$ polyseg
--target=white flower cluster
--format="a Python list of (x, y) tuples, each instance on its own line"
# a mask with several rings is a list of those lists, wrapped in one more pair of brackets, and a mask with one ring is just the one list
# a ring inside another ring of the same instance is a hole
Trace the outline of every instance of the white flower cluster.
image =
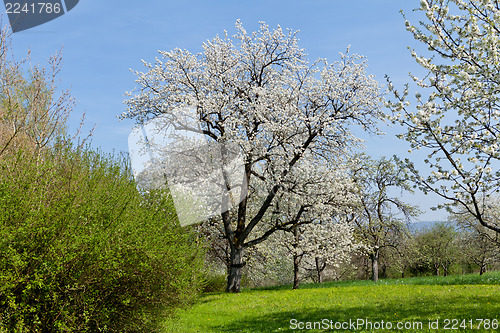
[[(413, 77), (415, 84), (422, 88), (432, 90), (424, 100), (420, 92), (416, 94), (416, 113), (410, 108), (408, 87), (402, 92), (392, 89), (395, 100), (385, 104), (393, 110), (392, 121), (405, 127), (407, 132), (400, 136), (409, 142), (412, 149), (429, 149), (429, 159), (425, 160), (431, 170), (429, 177), (421, 177), (418, 170), (411, 168), (415, 179), (424, 191), (433, 191), (456, 204), (467, 205), (474, 201), (481, 201), (477, 196), (486, 195), (498, 189), (500, 185), (500, 151), (500, 97), (498, 86), (500, 79), (500, 67), (499, 54), (500, 36), (498, 29), (500, 22), (500, 6), (497, 1), (487, 0), (422, 0), (420, 10), (424, 12), (426, 17), (421, 23), (421, 27), (412, 26), (407, 19), (406, 26), (416, 39), (425, 44), (432, 54), (428, 56), (418, 56), (414, 50), (412, 54), (416, 60), (428, 73), (424, 80)], [(440, 65), (434, 63), (437, 59), (436, 54), (445, 59)], [(478, 208), (478, 217), (482, 209)]]
[[(243, 163), (242, 181), (231, 181), (225, 176), (221, 185), (227, 193), (246, 182), (248, 189), (234, 212), (221, 214), (226, 238), (233, 245), (232, 249), (248, 248), (266, 240), (274, 232), (289, 226), (295, 216), (303, 223), (312, 216), (322, 220), (330, 217), (337, 207), (345, 206), (353, 198), (349, 193), (352, 186), (345, 172), (350, 150), (361, 142), (348, 129), (357, 126), (372, 133), (379, 133), (377, 122), (385, 117), (381, 109), (382, 96), (379, 85), (372, 76), (366, 74), (366, 64), (363, 57), (349, 53), (340, 55), (340, 60), (332, 63), (322, 59), (310, 63), (304, 50), (299, 48), (296, 32), (283, 30), (279, 26), (273, 30), (261, 22), (260, 30), (249, 34), (238, 20), (236, 24), (237, 33), (231, 38), (226, 34), (205, 42), (201, 53), (193, 54), (186, 50), (177, 49), (169, 52), (162, 52), (153, 64), (144, 62), (145, 72), (135, 71), (137, 88), (126, 102), (127, 108), (121, 118), (134, 118), (139, 124), (161, 116), (165, 124), (175, 129), (200, 133), (210, 142), (238, 147)], [(195, 129), (179, 111), (186, 108), (195, 110), (196, 122), (201, 125)]]

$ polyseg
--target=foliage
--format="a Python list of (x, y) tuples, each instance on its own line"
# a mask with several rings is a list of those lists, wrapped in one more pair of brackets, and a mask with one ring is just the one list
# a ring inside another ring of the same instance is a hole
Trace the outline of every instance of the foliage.
[(203, 290), (204, 293), (222, 292), (225, 290), (226, 282), (226, 277), (224, 274), (220, 274), (216, 275), (214, 274), (210, 274), (206, 277), (206, 281)]
[(429, 173), (421, 174), (408, 159), (404, 162), (413, 175), (413, 179), (424, 192), (433, 192), (446, 199), (448, 208), (455, 206), (465, 210), (487, 228), (500, 232), (499, 220), (484, 214), (486, 202), (489, 195), (500, 189), (500, 175), (499, 166), (500, 116), (498, 84), (500, 80), (499, 43), (500, 3), (492, 0), (421, 0), (418, 11), (423, 13), (419, 28), (406, 21), (407, 30), (430, 51), (430, 55), (419, 55), (412, 49), (412, 57), (426, 72), (423, 78), (412, 77), (415, 84), (428, 93), (415, 92), (416, 108), (411, 107), (408, 84), (403, 92), (397, 91), (389, 81), (389, 89), (393, 91), (395, 100), (387, 103), (393, 112), (392, 120), (404, 126), (406, 131), (400, 137), (410, 143), (412, 149), (424, 149), (429, 155), (424, 161), (428, 166)]
[[(138, 88), (126, 102), (128, 107), (121, 118), (133, 118), (139, 123), (161, 116), (165, 126), (201, 134), (211, 142), (234, 145), (241, 151), (244, 163), (242, 180), (248, 187), (248, 195), (241, 197), (235, 213), (223, 212), (221, 218), (224, 232), (231, 249), (228, 291), (239, 292), (245, 249), (264, 241), (274, 232), (294, 223), (289, 220), (287, 225), (273, 224), (260, 227), (263, 221), (268, 221), (273, 206), (283, 193), (315, 185), (310, 181), (313, 163), (326, 165), (342, 158), (359, 141), (348, 129), (358, 126), (367, 131), (377, 132), (376, 123), (383, 115), (380, 108), (381, 96), (378, 83), (365, 72), (366, 64), (362, 56), (343, 54), (338, 62), (330, 63), (323, 59), (310, 63), (303, 49), (299, 47), (296, 32), (273, 29), (261, 22), (260, 30), (249, 34), (238, 20), (236, 24), (237, 32), (233, 40), (225, 34), (203, 44), (203, 51), (197, 55), (181, 49), (161, 53), (155, 64), (145, 63), (146, 72), (136, 72)], [(193, 109), (200, 128), (189, 124), (182, 110)], [(307, 208), (309, 196), (300, 196), (296, 214)], [(235, 187), (226, 181), (223, 187), (229, 193)], [(336, 184), (331, 182), (328, 186), (316, 186), (322, 190), (334, 188)], [(222, 165), (229, 165), (228, 156), (222, 155)], [(229, 207), (229, 196), (225, 197), (222, 206)], [(326, 173), (322, 180), (335, 178)]]
[(440, 222), (428, 229), (421, 231), (416, 237), (415, 242), (420, 263), (432, 267), (435, 275), (439, 276), (441, 267), (445, 276), (448, 275), (448, 271), (451, 264), (460, 260), (459, 241), (458, 233), (454, 225), (447, 223)]
[(74, 101), (68, 91), (57, 92), (56, 85), (62, 61), (61, 53), (57, 53), (48, 60), (48, 68), (32, 64), (29, 56), (19, 62), (11, 57), (11, 39), (5, 28), (0, 32), (0, 157), (4, 154), (22, 147), (25, 150), (29, 149), (33, 151), (42, 150), (50, 147), (56, 139), (66, 132), (66, 123), (74, 105)]
[(125, 161), (83, 149), (74, 149), (64, 144), (36, 155), (20, 150), (11, 158), (5, 156), (0, 161), (0, 246), (3, 250), (0, 256), (0, 326), (11, 332), (87, 332), (92, 331), (115, 332), (150, 332), (163, 315), (173, 307), (183, 305), (192, 300), (200, 288), (202, 257), (192, 233), (178, 226), (172, 203), (166, 195), (159, 193), (141, 197), (137, 191)]
[(73, 100), (67, 91), (57, 92), (56, 83), (62, 57), (58, 54), (49, 60), (49, 69), (31, 64), (29, 58), (21, 61), (10, 58), (11, 50), (9, 35), (3, 29), (0, 33), (0, 250), (0, 332), (152, 332), (161, 318), (170, 313), (174, 307), (184, 305), (193, 299), (201, 287), (202, 253), (192, 232), (179, 227), (174, 209), (168, 193), (157, 192), (141, 196), (137, 190), (126, 160), (104, 155), (84, 148), (84, 144), (74, 147), (66, 133), (66, 122), (73, 106)]

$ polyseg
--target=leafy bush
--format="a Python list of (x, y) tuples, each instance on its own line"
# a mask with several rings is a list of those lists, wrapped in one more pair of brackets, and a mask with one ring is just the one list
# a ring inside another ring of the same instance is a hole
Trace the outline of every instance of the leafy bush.
[(227, 278), (225, 275), (221, 274), (213, 275), (207, 275), (205, 285), (203, 291), (205, 293), (220, 292), (224, 292), (226, 287), (227, 282)]
[(83, 149), (76, 149), (63, 144), (39, 154), (22, 152), (0, 157), (0, 277), (0, 331), (25, 332), (153, 332), (160, 321), (176, 307), (189, 303), (202, 288), (203, 254), (194, 233), (179, 226), (173, 205), (168, 193), (158, 192), (140, 195), (125, 161)]

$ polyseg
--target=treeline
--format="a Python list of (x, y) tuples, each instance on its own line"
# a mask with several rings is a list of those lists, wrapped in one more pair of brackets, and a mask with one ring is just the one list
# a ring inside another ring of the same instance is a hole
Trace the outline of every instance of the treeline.
[[(437, 222), (422, 228), (415, 224), (406, 239), (397, 247), (388, 247), (381, 252), (379, 278), (399, 278), (421, 276), (442, 276), (472, 273), (482, 274), (487, 271), (500, 269), (500, 252), (498, 235), (487, 229), (477, 226), (477, 230), (464, 225), (460, 221), (451, 219), (446, 222)], [(358, 255), (353, 263), (359, 268), (353, 278), (368, 279), (371, 275), (371, 265), (368, 257)]]
[[(498, 234), (481, 226), (465, 225), (464, 220), (451, 219), (446, 222), (438, 222), (422, 227), (412, 223), (404, 226), (405, 230), (400, 239), (391, 238), (391, 246), (385, 246), (378, 251), (378, 263), (376, 280), (429, 276), (443, 276), (461, 274), (479, 274), (500, 269), (500, 250)], [(312, 256), (304, 255), (299, 271), (300, 281), (318, 283), (337, 280), (374, 280), (373, 257), (373, 250), (365, 246), (357, 246), (340, 250), (340, 246), (332, 246), (322, 253), (313, 253)], [(255, 249), (247, 258), (248, 265), (244, 269), (243, 281), (245, 287), (254, 287), (294, 283), (294, 263), (293, 252), (271, 240), (270, 246), (274, 251)], [(225, 251), (223, 245), (220, 241), (218, 247), (213, 247), (209, 253), (209, 261), (212, 265), (212, 278), (207, 290), (212, 291), (224, 291), (224, 271)], [(332, 234), (332, 243), (339, 240), (337, 235)], [(336, 257), (340, 260), (331, 260)]]
[(192, 230), (180, 227), (170, 196), (164, 191), (142, 193), (138, 191), (126, 158), (104, 154), (89, 148), (82, 139), (77, 145), (76, 140), (68, 135), (67, 120), (74, 102), (68, 92), (57, 92), (55, 84), (61, 58), (59, 54), (51, 59), (47, 68), (29, 66), (29, 60), (17, 61), (8, 58), (10, 51), (9, 38), (3, 31), (0, 40), (0, 193), (0, 332), (151, 332), (156, 330), (164, 317), (172, 312), (174, 308), (188, 304), (196, 297), (203, 284), (203, 249)]

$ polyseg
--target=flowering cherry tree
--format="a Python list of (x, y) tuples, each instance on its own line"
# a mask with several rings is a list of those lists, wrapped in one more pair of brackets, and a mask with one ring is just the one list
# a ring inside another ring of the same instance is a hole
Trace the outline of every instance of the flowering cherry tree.
[(406, 203), (399, 198), (391, 195), (391, 190), (412, 191), (407, 181), (407, 176), (404, 169), (395, 165), (394, 161), (383, 158), (375, 161), (363, 154), (359, 158), (359, 167), (352, 173), (359, 190), (357, 193), (359, 205), (356, 211), (347, 214), (349, 220), (353, 220), (357, 237), (367, 246), (363, 251), (371, 260), (372, 271), (371, 280), (378, 281), (379, 275), (379, 262), (381, 251), (385, 248), (398, 249), (408, 235), (407, 223), (419, 214), (418, 207)]
[[(243, 191), (234, 212), (224, 211), (220, 215), (225, 235), (231, 248), (227, 290), (239, 293), (244, 250), (264, 241), (274, 232), (293, 224), (290, 220), (282, 225), (263, 223), (270, 220), (271, 210), (284, 194), (307, 184), (309, 168), (308, 161), (325, 164), (329, 157), (344, 152), (359, 141), (348, 130), (357, 125), (363, 130), (377, 132), (376, 123), (383, 115), (380, 108), (381, 98), (378, 82), (364, 72), (366, 65), (363, 57), (343, 53), (338, 62), (330, 63), (323, 59), (310, 63), (303, 49), (299, 48), (296, 32), (283, 30), (279, 27), (272, 30), (262, 22), (258, 31), (249, 34), (238, 20), (236, 24), (237, 32), (233, 40), (226, 34), (205, 42), (201, 53), (193, 54), (186, 50), (177, 49), (169, 52), (162, 52), (154, 64), (144, 62), (146, 72), (136, 72), (138, 88), (126, 102), (127, 108), (121, 118), (134, 118), (139, 124), (160, 116), (173, 128), (202, 133), (207, 139), (220, 144), (223, 163), (229, 162), (223, 148), (225, 143), (238, 146), (243, 157), (243, 183), (247, 184), (249, 191)], [(201, 129), (190, 127), (176, 111), (187, 107), (194, 109)], [(226, 182), (226, 190), (231, 191), (231, 184)], [(256, 237), (255, 230), (260, 230), (261, 234)], [(299, 205), (298, 216), (302, 214)]]
[[(289, 190), (281, 192), (278, 196), (273, 206), (269, 221), (263, 221), (260, 226), (265, 228), (264, 236), (275, 230), (284, 230), (277, 236), (273, 237), (273, 241), (262, 246), (286, 248), (292, 256), (294, 276), (293, 289), (299, 288), (299, 270), (304, 264), (314, 268), (317, 273), (318, 280), (321, 281), (321, 275), (327, 264), (334, 266), (345, 260), (355, 250), (351, 230), (345, 223), (334, 220), (335, 216), (356, 204), (355, 187), (347, 171), (355, 160), (351, 158), (346, 159), (338, 157), (334, 159), (331, 155), (328, 161), (328, 165), (322, 165), (309, 160), (300, 162), (294, 171), (296, 174), (293, 186), (289, 186)], [(259, 237), (260, 232), (254, 232)]]
[(500, 3), (492, 0), (421, 0), (419, 11), (425, 16), (418, 28), (406, 20), (406, 27), (417, 40), (425, 44), (431, 55), (423, 56), (412, 50), (413, 59), (427, 72), (424, 78), (412, 77), (415, 84), (425, 92), (415, 92), (416, 106), (410, 106), (409, 85), (402, 91), (397, 91), (389, 81), (389, 90), (393, 91), (395, 99), (386, 103), (393, 111), (392, 120), (405, 126), (407, 130), (400, 137), (410, 142), (412, 149), (425, 149), (429, 157), (424, 161), (430, 169), (429, 175), (421, 175), (409, 160), (405, 161), (415, 181), (424, 192), (433, 192), (448, 200), (447, 208), (452, 211), (454, 205), (463, 208), (487, 228), (500, 232), (500, 222), (484, 213), (488, 196), (499, 190), (500, 126), (499, 90), (500, 76)]
[[(345, 222), (331, 220), (304, 225), (300, 233), (298, 227), (294, 236), (298, 234), (295, 242), (291, 242), (293, 249), (294, 256), (300, 256), (301, 260), (301, 264), (304, 268), (315, 272), (317, 282), (322, 283), (322, 274), (327, 266), (338, 267), (341, 265), (349, 264), (353, 253), (365, 246), (354, 241), (354, 230), (353, 226)], [(298, 277), (295, 277), (296, 285), (294, 282), (294, 288), (298, 287)]]

